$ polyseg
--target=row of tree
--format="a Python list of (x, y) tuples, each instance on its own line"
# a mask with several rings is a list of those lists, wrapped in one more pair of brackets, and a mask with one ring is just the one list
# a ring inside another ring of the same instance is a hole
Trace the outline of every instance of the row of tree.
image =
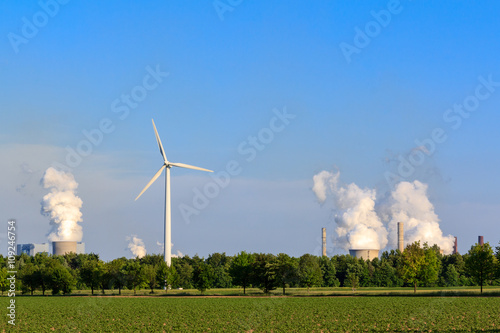
[[(336, 287), (341, 286), (354, 288), (361, 287), (393, 287), (412, 286), (416, 292), (417, 286), (465, 286), (480, 285), (482, 290), (482, 285), (500, 285), (500, 245), (496, 249), (496, 255), (488, 243), (481, 245), (475, 244), (467, 254), (442, 255), (437, 246), (430, 247), (416, 242), (408, 245), (402, 253), (398, 250), (384, 251), (380, 259), (366, 260), (358, 259), (348, 255), (336, 255), (332, 257), (319, 257), (308, 254), (295, 258), (283, 253), (276, 255), (271, 254), (242, 252), (234, 256), (228, 256), (224, 253), (215, 253), (204, 259), (197, 256), (191, 257), (172, 258), (172, 266), (168, 268), (161, 255), (146, 255), (145, 257), (132, 259), (120, 258), (107, 262), (102, 261), (97, 254), (78, 254), (70, 253), (63, 256), (50, 256), (45, 253), (39, 253), (32, 257), (22, 254), (16, 257), (17, 283), (16, 287), (24, 292), (33, 294), (34, 290), (41, 290), (44, 295), (47, 290), (51, 290), (53, 294), (63, 293), (68, 294), (74, 289), (90, 289), (93, 295), (97, 289), (105, 294), (105, 290), (118, 289), (120, 295), (123, 288), (133, 289), (149, 288), (153, 294), (156, 288), (170, 287), (187, 289), (196, 288), (202, 292), (210, 288), (223, 288), (242, 287), (245, 294), (247, 287), (258, 287), (266, 294), (279, 287), (285, 293), (287, 287)], [(0, 286), (3, 293), (7, 288), (7, 277), (6, 258), (0, 255)]]

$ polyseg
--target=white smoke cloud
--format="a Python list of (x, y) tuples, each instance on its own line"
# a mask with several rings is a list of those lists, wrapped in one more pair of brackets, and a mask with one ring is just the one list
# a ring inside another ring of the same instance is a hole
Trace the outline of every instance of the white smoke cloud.
[(335, 232), (335, 242), (337, 247), (345, 249), (384, 249), (388, 243), (388, 234), (391, 241), (389, 245), (395, 249), (397, 241), (397, 222), (403, 222), (405, 231), (404, 239), (406, 244), (416, 241), (428, 242), (430, 246), (436, 244), (447, 254), (452, 252), (454, 239), (452, 235), (444, 236), (439, 225), (439, 219), (432, 204), (427, 197), (427, 185), (418, 181), (398, 183), (392, 192), (390, 198), (381, 205), (376, 205), (377, 199), (375, 189), (361, 189), (354, 183), (344, 186), (339, 185), (340, 172), (334, 173), (323, 171), (313, 177), (314, 184), (313, 190), (319, 202), (322, 203), (326, 201), (327, 197), (331, 196), (335, 211), (335, 221), (337, 225)]
[(320, 203), (324, 203), (326, 199), (328, 188), (334, 186), (338, 182), (339, 172), (335, 174), (327, 171), (322, 171), (313, 177), (314, 184), (312, 189)]
[(52, 228), (48, 235), (49, 241), (75, 241), (80, 242), (83, 236), (82, 227), (77, 223), (82, 221), (82, 214), (80, 210), (82, 206), (82, 200), (75, 194), (78, 184), (71, 173), (62, 172), (50, 167), (45, 172), (41, 180), (42, 186), (46, 189), (50, 189), (50, 193), (44, 196), (41, 205), (41, 213), (46, 216), (50, 216), (50, 221)]
[(134, 257), (136, 257), (140, 258), (144, 257), (147, 253), (144, 242), (139, 238), (135, 235), (132, 235), (125, 238), (127, 239), (125, 240), (129, 241), (128, 248), (130, 250)]
[(415, 241), (427, 242), (431, 246), (436, 244), (447, 254), (452, 253), (454, 240), (452, 235), (444, 236), (439, 225), (439, 219), (434, 210), (434, 207), (427, 197), (427, 190), (428, 186), (418, 181), (411, 182), (401, 182), (397, 184), (395, 189), (391, 194), (388, 206), (389, 206), (390, 218), (388, 227), (392, 239), (396, 240), (397, 230), (397, 222), (404, 222), (404, 234), (405, 244), (411, 243)]
[(319, 202), (325, 202), (327, 194), (331, 194), (336, 212), (335, 219), (337, 226), (335, 230), (337, 236), (335, 242), (338, 247), (345, 249), (381, 249), (385, 247), (387, 243), (387, 231), (375, 210), (376, 191), (368, 188), (362, 189), (353, 183), (346, 186), (339, 186), (339, 181), (340, 173), (332, 173), (323, 171), (313, 177), (314, 183), (313, 190)]
[[(171, 257), (175, 257), (177, 258), (184, 257), (184, 255), (181, 251), (177, 250), (176, 253), (177, 254), (171, 254)], [(160, 253), (163, 254), (164, 250), (164, 243), (157, 241), (157, 245), (160, 249)], [(172, 243), (171, 244), (172, 249), (174, 245), (173, 243)]]

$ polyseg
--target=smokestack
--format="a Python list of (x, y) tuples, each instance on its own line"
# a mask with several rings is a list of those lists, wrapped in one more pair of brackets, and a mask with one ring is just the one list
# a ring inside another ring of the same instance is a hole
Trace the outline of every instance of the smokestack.
[(454, 243), (453, 254), (457, 254), (458, 253), (457, 244), (457, 237), (454, 237)]
[(322, 228), (322, 254), (323, 256), (327, 256), (326, 245), (326, 228)]
[(398, 222), (398, 248), (402, 253), (404, 250), (404, 226), (403, 222)]
[(56, 242), (52, 242), (53, 249), (52, 253), (54, 254), (52, 255), (63, 255), (72, 252), (76, 254), (77, 252), (77, 242), (75, 241), (54, 241)]
[(484, 240), (483, 236), (478, 236), (478, 241), (479, 245), (482, 245), (480, 246), (484, 245)]

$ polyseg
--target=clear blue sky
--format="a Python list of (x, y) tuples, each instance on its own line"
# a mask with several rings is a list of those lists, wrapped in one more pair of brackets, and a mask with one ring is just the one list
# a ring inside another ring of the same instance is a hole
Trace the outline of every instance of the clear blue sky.
[[(227, 0), (195, 2), (177, 1), (111, 1), (92, 3), (72, 1), (54, 6), (51, 0), (44, 10), (37, 1), (9, 1), (0, 3), (0, 141), (1, 163), (0, 220), (16, 217), (20, 227), (18, 242), (45, 242), (50, 222), (39, 213), (41, 197), (46, 193), (38, 183), (45, 170), (56, 162), (64, 164), (68, 148), (75, 149), (86, 139), (82, 131), (94, 130), (106, 118), (113, 128), (72, 171), (80, 185), (78, 195), (83, 199), (83, 229), (88, 251), (99, 253), (104, 260), (129, 255), (125, 237), (134, 234), (143, 239), (149, 253), (161, 251), (155, 242), (163, 242), (162, 211), (163, 183), (155, 184), (137, 203), (132, 200), (162, 164), (152, 131), (151, 118), (155, 120), (169, 159), (222, 171), (230, 160), (239, 161), (242, 171), (187, 224), (179, 212), (179, 204), (192, 204), (194, 190), (212, 181), (209, 175), (191, 170), (172, 170), (173, 251), (204, 256), (214, 252), (284, 252), (297, 256), (307, 252), (319, 254), (320, 227), (326, 226), (330, 235), (334, 227), (330, 211), (317, 203), (311, 189), (313, 175), (322, 170), (341, 169), (343, 181), (374, 188), (382, 195), (390, 188), (384, 177), (387, 172), (397, 173), (399, 155), (406, 158), (416, 146), (415, 140), (429, 139), (434, 128), (442, 128), (448, 137), (406, 180), (416, 179), (429, 184), (429, 192), (444, 233), (459, 236), (459, 251), (466, 252), (480, 233), (494, 245), (500, 240), (498, 221), (500, 214), (500, 187), (498, 146), (500, 139), (500, 86), (481, 87), (479, 92), (488, 93), (456, 130), (456, 118), (445, 120), (446, 110), (474, 95), (482, 77), (500, 83), (499, 2), (425, 1), (243, 1), (231, 7)], [(264, 145), (251, 162), (241, 151), (250, 148), (249, 138), (269, 127), (277, 109), (296, 116)], [(168, 75), (147, 81), (151, 90), (142, 89), (146, 75), (157, 68)], [(134, 92), (141, 100), (131, 109), (121, 98)], [(358, 52), (346, 57), (342, 45), (356, 47)], [(374, 18), (382, 12), (392, 15), (380, 24)], [(359, 30), (370, 40), (360, 44)]]

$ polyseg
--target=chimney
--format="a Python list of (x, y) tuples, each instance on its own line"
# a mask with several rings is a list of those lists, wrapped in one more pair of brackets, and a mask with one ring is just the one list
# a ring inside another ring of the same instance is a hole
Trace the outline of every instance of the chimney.
[(398, 222), (398, 248), (402, 253), (404, 250), (404, 226), (403, 222)]
[(327, 256), (326, 247), (326, 228), (322, 228), (322, 254), (323, 256)]
[(454, 237), (454, 243), (453, 254), (457, 254), (458, 253), (457, 244), (457, 237)]
[(478, 236), (478, 244), (482, 246), (483, 244), (484, 246), (484, 240), (483, 236)]

